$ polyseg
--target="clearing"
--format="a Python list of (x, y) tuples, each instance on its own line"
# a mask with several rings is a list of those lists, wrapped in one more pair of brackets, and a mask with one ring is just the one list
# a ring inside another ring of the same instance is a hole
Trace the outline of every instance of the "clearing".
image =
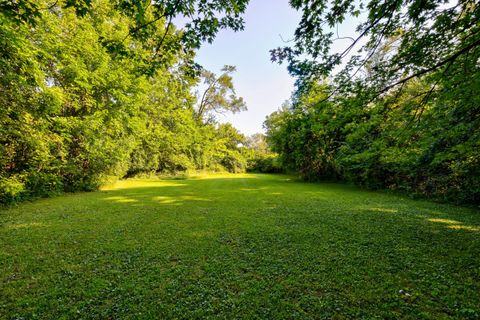
[(245, 318), (279, 319), (286, 318), (432, 318), (480, 318), (480, 212), (476, 210), (413, 200), (378, 192), (369, 192), (343, 185), (324, 183), (315, 184), (303, 183), (282, 175), (239, 174), (235, 175), (214, 175), (184, 180), (159, 180), (153, 179), (121, 181), (111, 188), (100, 192), (74, 194), (36, 201), (0, 211), (0, 319), (78, 319)]

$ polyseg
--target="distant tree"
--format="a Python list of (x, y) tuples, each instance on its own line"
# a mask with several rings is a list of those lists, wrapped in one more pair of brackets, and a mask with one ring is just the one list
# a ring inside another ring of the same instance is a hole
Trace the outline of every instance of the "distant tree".
[(229, 123), (221, 124), (218, 126), (217, 133), (220, 142), (227, 148), (223, 151), (224, 155), (220, 163), (226, 169), (231, 172), (244, 172), (247, 167), (247, 160), (244, 153), (242, 147), (245, 142), (245, 136), (241, 133)]
[(247, 110), (246, 104), (242, 97), (237, 97), (234, 86), (231, 74), (236, 71), (236, 67), (226, 65), (220, 70), (224, 73), (217, 77), (213, 72), (204, 69), (201, 73), (204, 82), (207, 87), (201, 96), (198, 107), (195, 113), (196, 120), (201, 120), (207, 117), (214, 118), (215, 114), (229, 112), (235, 113)]
[(280, 160), (277, 153), (272, 152), (268, 143), (266, 135), (262, 133), (256, 133), (248, 137), (247, 136), (244, 146), (244, 154), (246, 154), (247, 160), (247, 171), (251, 172), (268, 173), (279, 173), (284, 171), (281, 165)]
[(264, 134), (260, 133), (256, 133), (246, 138), (245, 147), (249, 148), (254, 150), (256, 154), (263, 155), (267, 154), (269, 152), (269, 148), (266, 140), (266, 136)]
[(219, 139), (223, 139), (223, 144), (228, 148), (233, 149), (237, 149), (242, 145), (245, 143), (245, 136), (241, 133), (230, 123), (222, 123), (224, 124), (219, 124), (217, 128), (217, 135)]

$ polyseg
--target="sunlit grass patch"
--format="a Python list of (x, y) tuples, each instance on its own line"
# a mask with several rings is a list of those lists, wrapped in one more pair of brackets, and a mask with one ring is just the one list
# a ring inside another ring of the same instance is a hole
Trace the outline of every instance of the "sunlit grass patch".
[(477, 231), (477, 232), (480, 231), (480, 227), (471, 226), (467, 225), (449, 225), (448, 228), (453, 229), (460, 230)]
[(12, 224), (6, 225), (6, 229), (11, 229), (15, 230), (16, 229), (35, 228), (40, 227), (44, 227), (48, 226), (48, 225), (44, 223), (32, 222), (30, 223), (26, 223)]
[(167, 180), (166, 181), (158, 179), (130, 179), (126, 180), (121, 180), (114, 184), (105, 187), (100, 190), (106, 191), (111, 190), (127, 189), (136, 188), (160, 187), (180, 187), (185, 186), (185, 184), (179, 183), (173, 181)]
[(455, 224), (461, 224), (462, 222), (450, 219), (444, 219), (434, 218), (430, 218), (432, 219), (428, 219), (428, 221), (433, 222), (448, 224), (450, 225)]
[(480, 227), (468, 225), (464, 225), (463, 222), (458, 221), (450, 219), (442, 219), (434, 218), (432, 219), (428, 219), (428, 221), (437, 223), (441, 223), (446, 224), (449, 229), (461, 230), (476, 231), (480, 231)]

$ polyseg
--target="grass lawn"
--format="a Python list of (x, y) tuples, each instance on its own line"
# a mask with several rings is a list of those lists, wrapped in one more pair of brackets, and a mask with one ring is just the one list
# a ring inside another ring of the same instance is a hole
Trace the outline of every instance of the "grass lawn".
[(310, 184), (293, 181), (285, 175), (216, 175), (186, 180), (127, 180), (101, 192), (75, 194), (40, 200), (0, 211), (0, 319), (112, 319), (219, 318), (270, 319), (303, 318), (332, 319), (390, 318), (415, 319), (480, 318), (480, 211), (407, 199), (383, 193), (369, 192), (338, 184)]

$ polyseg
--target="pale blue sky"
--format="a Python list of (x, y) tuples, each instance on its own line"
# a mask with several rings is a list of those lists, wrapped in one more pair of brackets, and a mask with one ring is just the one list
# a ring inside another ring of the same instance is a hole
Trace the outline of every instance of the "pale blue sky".
[(279, 35), (285, 40), (293, 38), (293, 34), (300, 19), (300, 14), (290, 7), (287, 0), (251, 0), (244, 17), (245, 21), (245, 30), (237, 33), (227, 30), (222, 30), (212, 44), (204, 44), (197, 54), (197, 62), (207, 69), (218, 74), (223, 65), (233, 65), (237, 67), (237, 71), (233, 76), (237, 94), (245, 99), (249, 110), (238, 114), (223, 116), (218, 119), (222, 122), (230, 122), (243, 133), (249, 135), (258, 132), (263, 132), (262, 124), (266, 116), (278, 109), (285, 100), (289, 99), (293, 88), (294, 79), (290, 77), (286, 69), (286, 65), (280, 65), (270, 62), (269, 50), (281, 46), (285, 45)]

